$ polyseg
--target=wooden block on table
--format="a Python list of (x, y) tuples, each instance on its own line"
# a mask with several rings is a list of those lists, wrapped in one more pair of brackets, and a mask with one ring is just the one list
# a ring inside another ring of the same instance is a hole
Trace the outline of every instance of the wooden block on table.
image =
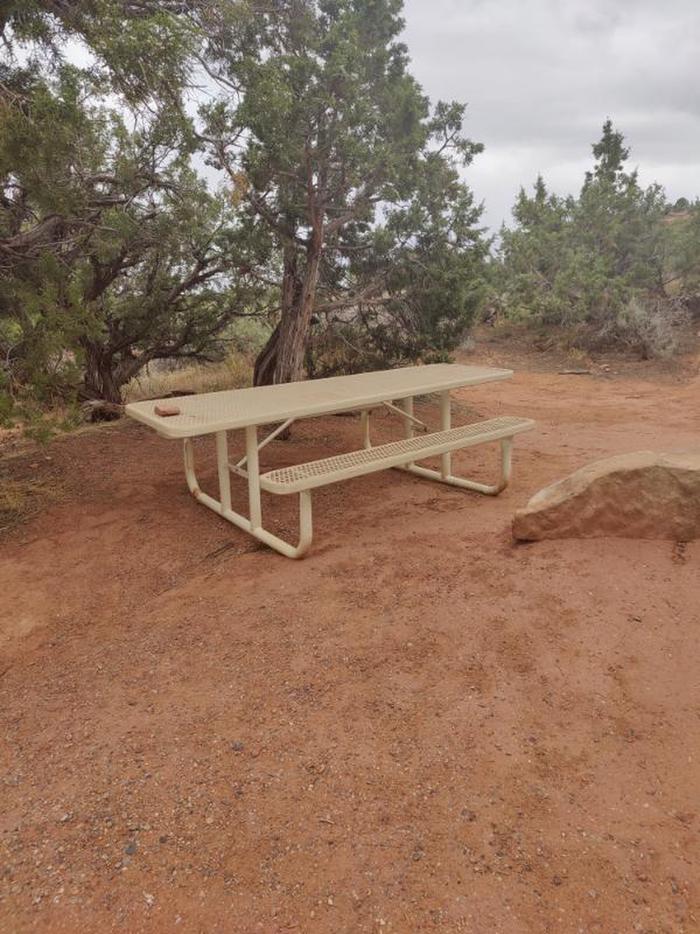
[(162, 417), (169, 417), (179, 415), (181, 411), (179, 407), (174, 405), (170, 405), (156, 404), (154, 407), (155, 414)]

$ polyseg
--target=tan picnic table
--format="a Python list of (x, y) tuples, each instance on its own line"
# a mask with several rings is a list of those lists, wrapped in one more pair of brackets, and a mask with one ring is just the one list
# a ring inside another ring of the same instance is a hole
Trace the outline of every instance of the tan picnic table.
[[(312, 539), (311, 489), (394, 466), (423, 477), (492, 496), (502, 491), (510, 479), (512, 437), (534, 426), (533, 420), (506, 416), (452, 428), (450, 390), (511, 378), (511, 370), (453, 364), (436, 364), (305, 381), (139, 402), (126, 405), (126, 414), (168, 438), (183, 440), (187, 486), (198, 501), (232, 523), (288, 557), (300, 557), (308, 550)], [(348, 411), (361, 411), (362, 449), (260, 474), (259, 451), (295, 420)], [(497, 440), (501, 447), (501, 477), (495, 485), (486, 485), (452, 475), (451, 451)], [(263, 528), (261, 490), (277, 494), (300, 493), (300, 536), (295, 547)], [(219, 501), (200, 489), (195, 472), (192, 438), (215, 434), (219, 489)], [(370, 412), (381, 405), (401, 415), (405, 438), (373, 447), (370, 438)], [(440, 393), (440, 431), (416, 435), (416, 429), (426, 427), (413, 413), (413, 397)], [(230, 473), (248, 480), (249, 518), (231, 509)], [(245, 431), (245, 457), (235, 464), (229, 461), (228, 430)], [(440, 470), (419, 466), (416, 461), (440, 455)], [(258, 427), (273, 424), (278, 426), (259, 442)], [(156, 409), (177, 412), (169, 415), (158, 415)]]

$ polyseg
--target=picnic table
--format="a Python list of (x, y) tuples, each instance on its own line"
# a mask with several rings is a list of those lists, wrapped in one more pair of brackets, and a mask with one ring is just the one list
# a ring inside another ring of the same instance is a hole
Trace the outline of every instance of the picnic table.
[[(511, 444), (514, 436), (535, 426), (533, 420), (504, 416), (452, 428), (450, 390), (511, 378), (511, 370), (454, 364), (434, 364), (344, 376), (138, 402), (126, 405), (126, 414), (153, 429), (165, 438), (183, 440), (185, 473), (190, 492), (200, 503), (287, 557), (299, 558), (308, 550), (312, 539), (311, 489), (392, 467), (406, 470), (421, 477), (489, 495), (499, 494), (509, 482), (511, 467)], [(362, 448), (310, 462), (260, 473), (259, 451), (296, 420), (342, 412), (361, 412)], [(452, 475), (451, 452), (460, 449), (498, 440), (501, 447), (501, 477), (494, 486)], [(300, 531), (298, 545), (292, 545), (262, 527), (262, 490), (276, 494), (300, 494)], [(193, 438), (215, 434), (219, 489), (219, 500), (201, 490), (195, 472)], [(372, 447), (370, 435), (370, 412), (381, 405), (402, 417), (404, 439)], [(414, 414), (413, 397), (437, 393), (440, 397), (440, 431), (420, 434), (428, 429)], [(248, 486), (249, 517), (236, 513), (231, 506), (231, 473), (246, 479)], [(228, 431), (245, 431), (245, 456), (235, 464), (229, 460)], [(440, 455), (440, 469), (421, 466), (414, 462)], [(259, 441), (258, 428), (275, 424), (275, 429)]]

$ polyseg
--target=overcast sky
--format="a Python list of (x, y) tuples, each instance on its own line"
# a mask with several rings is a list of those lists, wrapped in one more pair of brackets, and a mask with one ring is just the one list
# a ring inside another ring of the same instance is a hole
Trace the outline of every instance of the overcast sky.
[(447, 0), (405, 0), (406, 40), (412, 60), (412, 72), (432, 99), (455, 99), (468, 103), (466, 134), (486, 147), (465, 174), (478, 199), (485, 201), (484, 222), (496, 230), (507, 219), (520, 184), (530, 186), (540, 171), (551, 189), (559, 193), (577, 192), (592, 160), (590, 145), (599, 138), (604, 118), (610, 116), (632, 150), (629, 164), (639, 167), (641, 183), (661, 182), (670, 199), (700, 196), (700, 0)]

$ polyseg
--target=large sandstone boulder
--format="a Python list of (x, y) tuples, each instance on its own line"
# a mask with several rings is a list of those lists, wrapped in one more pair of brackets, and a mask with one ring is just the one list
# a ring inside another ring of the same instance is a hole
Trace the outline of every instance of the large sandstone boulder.
[(513, 536), (520, 540), (537, 540), (551, 538), (602, 537), (618, 537), (688, 541), (700, 537), (700, 448), (694, 450), (672, 453), (656, 453), (645, 451), (613, 457), (595, 462), (535, 494), (526, 506), (516, 513), (513, 524)]

